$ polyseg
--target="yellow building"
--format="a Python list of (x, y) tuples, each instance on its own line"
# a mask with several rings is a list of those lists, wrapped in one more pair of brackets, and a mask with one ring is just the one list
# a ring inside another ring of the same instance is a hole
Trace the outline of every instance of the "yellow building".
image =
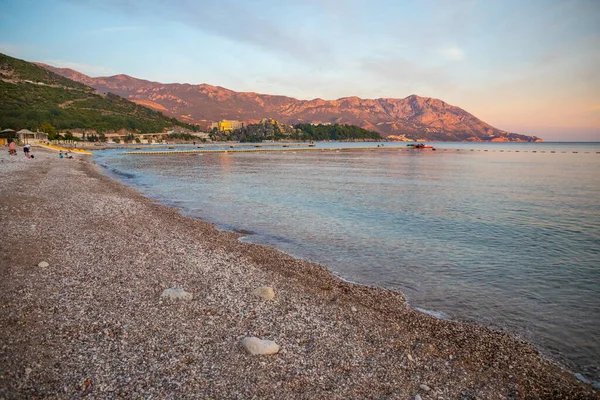
[(219, 131), (234, 131), (232, 130), (243, 128), (244, 126), (243, 122), (242, 122), (235, 120), (222, 120), (211, 124), (211, 129), (215, 128)]

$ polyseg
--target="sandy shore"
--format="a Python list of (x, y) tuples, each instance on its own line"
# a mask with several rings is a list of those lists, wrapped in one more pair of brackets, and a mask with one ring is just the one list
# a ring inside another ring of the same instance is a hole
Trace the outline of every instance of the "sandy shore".
[[(482, 327), (439, 320), (408, 308), (400, 293), (348, 284), (338, 279), (321, 266), (294, 259), (275, 250), (238, 241), (236, 234), (218, 231), (209, 223), (181, 216), (176, 209), (161, 206), (101, 174), (87, 156), (60, 160), (56, 153), (34, 148), (35, 159), (9, 158), (5, 150), (0, 157), (0, 205), (2, 221), (0, 300), (0, 398), (133, 398), (176, 399), (187, 398), (242, 399), (258, 398), (339, 399), (454, 399), (600, 399), (599, 393), (558, 367), (542, 359), (530, 345)], [(240, 346), (240, 340), (248, 335), (276, 341), (282, 348), (277, 355), (251, 356)], [(162, 290), (178, 286), (195, 295), (192, 301), (169, 302), (160, 300)], [(264, 284), (274, 288), (277, 296), (269, 302), (251, 293)], [(40, 268), (41, 260), (50, 265)]]

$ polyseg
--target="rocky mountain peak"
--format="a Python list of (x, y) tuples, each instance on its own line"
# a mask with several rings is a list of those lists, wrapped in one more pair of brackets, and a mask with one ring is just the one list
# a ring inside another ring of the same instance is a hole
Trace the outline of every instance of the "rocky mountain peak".
[(402, 98), (363, 99), (353, 96), (332, 100), (317, 98), (310, 100), (299, 100), (294, 98), (249, 92), (236, 92), (226, 88), (204, 84), (197, 85), (183, 84), (165, 84), (143, 80), (122, 74), (110, 77), (92, 78), (69, 69), (62, 69), (44, 65), (48, 69), (66, 77), (89, 85), (101, 92), (112, 92), (133, 101), (157, 109), (170, 116), (200, 124), (205, 128), (212, 122), (225, 119), (247, 121), (256, 121), (266, 117), (275, 118), (284, 124), (307, 123), (328, 123), (349, 124), (376, 131), (385, 136), (405, 137), (415, 139), (456, 141), (460, 140), (481, 141), (485, 140), (534, 141), (539, 138), (504, 131), (491, 126), (462, 109), (435, 98), (422, 97), (415, 94)]

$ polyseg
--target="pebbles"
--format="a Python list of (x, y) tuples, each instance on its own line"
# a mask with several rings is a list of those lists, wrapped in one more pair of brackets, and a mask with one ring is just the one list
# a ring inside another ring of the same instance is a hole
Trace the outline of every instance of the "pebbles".
[[(25, 159), (20, 163), (0, 162), (0, 208), (3, 212), (3, 244), (0, 248), (0, 364), (2, 368), (0, 398), (255, 398), (389, 398), (410, 399), (418, 392), (424, 398), (527, 398), (599, 398), (590, 386), (542, 359), (529, 345), (484, 328), (438, 320), (408, 308), (401, 293), (344, 283), (321, 266), (293, 258), (271, 249), (238, 241), (239, 234), (218, 231), (210, 224), (181, 216), (176, 210), (162, 206), (101, 175), (89, 161), (59, 160), (56, 153), (38, 152), (34, 164)], [(278, 291), (272, 301), (248, 301), (258, 286), (267, 283)], [(159, 297), (168, 286), (177, 293), (173, 299), (193, 297), (193, 301), (178, 301), (177, 306), (165, 306), (166, 297)], [(255, 357), (242, 343), (269, 353), (280, 347), (276, 356)], [(40, 259), (53, 264), (40, 273)], [(432, 389), (426, 392), (418, 384), (425, 384)]]
[(256, 337), (245, 337), (241, 342), (242, 345), (247, 352), (253, 355), (269, 355), (278, 353), (281, 347), (273, 341), (267, 340), (263, 340)]
[(253, 294), (265, 300), (273, 300), (275, 296), (275, 293), (273, 288), (268, 286), (262, 286), (253, 290), (252, 293)]
[(38, 267), (43, 268), (47, 268), (49, 265), (49, 263), (45, 261), (42, 261), (38, 263)]
[(193, 299), (193, 295), (181, 288), (168, 288), (163, 291), (160, 296), (161, 299), (172, 300), (178, 301), (176, 300), (190, 301)]

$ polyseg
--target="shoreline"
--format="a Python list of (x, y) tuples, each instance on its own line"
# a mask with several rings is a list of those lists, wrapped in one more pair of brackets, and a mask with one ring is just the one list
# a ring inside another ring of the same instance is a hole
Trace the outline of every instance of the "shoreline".
[[(26, 397), (62, 398), (91, 394), (95, 397), (145, 397), (252, 398), (412, 398), (417, 394), (426, 398), (600, 398), (599, 392), (543, 358), (532, 346), (511, 336), (476, 325), (440, 320), (410, 308), (399, 292), (345, 282), (323, 266), (296, 259), (272, 248), (238, 241), (243, 234), (217, 230), (213, 224), (181, 215), (178, 209), (161, 205), (100, 172), (100, 166), (82, 155), (72, 160), (59, 160), (55, 153), (35, 148), (35, 160), (8, 160), (8, 155), (0, 157), (4, 236), (1, 296), (3, 308), (0, 337), (5, 344), (0, 357), (3, 367), (0, 395), (7, 398)], [(276, 341), (281, 347), (280, 354), (260, 357), (247, 355), (238, 343), (246, 335)], [(165, 288), (180, 286), (194, 295), (193, 302), (161, 303), (159, 295)], [(270, 303), (252, 295), (252, 289), (266, 284), (275, 288), (276, 297)], [(40, 260), (49, 262), (48, 268), (37, 267)]]

